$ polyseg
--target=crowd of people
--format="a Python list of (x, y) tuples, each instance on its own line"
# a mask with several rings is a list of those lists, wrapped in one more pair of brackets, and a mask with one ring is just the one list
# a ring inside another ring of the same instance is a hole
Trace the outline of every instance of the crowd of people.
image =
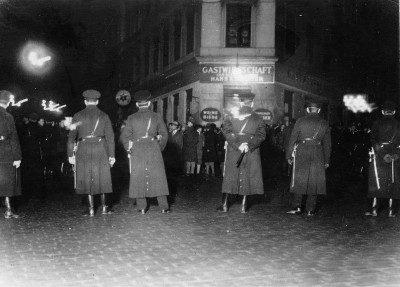
[(306, 108), (306, 116), (295, 120), (286, 116), (273, 126), (268, 126), (252, 109), (252, 97), (242, 97), (238, 115), (227, 115), (219, 128), (213, 123), (199, 125), (191, 115), (184, 124), (174, 121), (166, 125), (159, 114), (150, 110), (150, 92), (141, 90), (134, 95), (139, 110), (127, 118), (122, 129), (117, 134), (108, 116), (97, 107), (101, 94), (94, 90), (86, 90), (83, 95), (86, 108), (76, 114), (68, 124), (64, 121), (47, 121), (34, 113), (20, 119), (15, 123), (13, 118), (6, 110), (10, 92), (0, 91), (0, 110), (3, 118), (0, 129), (0, 145), (4, 145), (0, 173), (14, 176), (0, 182), (0, 196), (5, 197), (6, 218), (19, 218), (18, 214), (11, 207), (11, 197), (23, 194), (26, 198), (46, 199), (46, 179), (67, 176), (69, 180), (73, 180), (75, 193), (87, 196), (84, 216), (95, 216), (94, 195), (100, 195), (103, 215), (112, 214), (113, 210), (109, 206), (106, 195), (112, 193), (111, 168), (116, 161), (116, 147), (121, 145), (123, 152), (119, 155), (129, 160), (129, 197), (134, 198), (139, 211), (144, 215), (149, 207), (146, 198), (156, 197), (162, 213), (170, 213), (170, 192), (174, 192), (177, 177), (222, 177), (222, 204), (216, 209), (221, 212), (229, 212), (229, 195), (242, 196), (242, 213), (248, 213), (248, 196), (266, 193), (263, 186), (286, 179), (287, 184), (283, 190), (293, 193), (293, 209), (288, 212), (296, 215), (305, 211), (308, 215), (313, 215), (316, 209), (317, 196), (326, 194), (326, 169), (333, 170), (350, 180), (363, 179), (369, 182), (369, 192), (372, 202), (367, 215), (377, 216), (379, 205), (383, 198), (389, 199), (390, 217), (395, 215), (394, 202), (397, 198), (398, 149), (400, 138), (400, 126), (394, 118), (395, 106), (392, 102), (382, 107), (383, 119), (370, 125), (357, 121), (348, 128), (330, 125), (319, 114), (321, 109), (318, 103), (310, 103)]

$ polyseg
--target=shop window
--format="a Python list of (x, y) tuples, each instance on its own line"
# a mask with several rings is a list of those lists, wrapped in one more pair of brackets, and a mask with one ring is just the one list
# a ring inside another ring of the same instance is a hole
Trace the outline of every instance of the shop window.
[(226, 47), (250, 47), (251, 31), (251, 4), (227, 4), (226, 9)]
[(163, 118), (164, 122), (167, 122), (167, 118), (168, 102), (168, 98), (166, 97), (167, 98), (163, 98)]
[(186, 90), (186, 114), (189, 115), (191, 114), (191, 107), (193, 99), (193, 89), (190, 89)]
[(179, 102), (179, 95), (178, 93), (173, 95), (174, 103), (173, 116), (173, 120), (176, 121), (178, 120), (178, 116)]
[(191, 6), (186, 12), (186, 23), (187, 27), (186, 32), (186, 54), (188, 54), (194, 51), (194, 38), (195, 30), (194, 32), (195, 22), (195, 15), (194, 10)]

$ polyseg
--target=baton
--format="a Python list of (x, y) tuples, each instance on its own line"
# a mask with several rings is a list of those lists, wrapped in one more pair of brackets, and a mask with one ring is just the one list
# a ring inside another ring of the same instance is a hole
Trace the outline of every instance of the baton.
[(18, 170), (16, 166), (15, 168), (15, 185), (17, 188), (18, 184)]
[(243, 151), (239, 157), (236, 163), (236, 167), (239, 168), (244, 157), (245, 154), (247, 154)]

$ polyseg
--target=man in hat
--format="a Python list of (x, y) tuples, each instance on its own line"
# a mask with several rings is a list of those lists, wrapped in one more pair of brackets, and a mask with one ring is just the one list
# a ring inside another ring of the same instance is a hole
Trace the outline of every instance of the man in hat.
[(162, 156), (162, 152), (166, 145), (168, 138), (168, 132), (165, 124), (159, 114), (149, 110), (151, 94), (146, 90), (135, 92), (134, 97), (139, 111), (129, 116), (126, 121), (126, 125), (122, 132), (120, 139), (128, 153), (130, 174), (129, 197), (135, 198), (138, 210), (144, 215), (148, 209), (146, 197), (156, 197), (162, 213), (167, 213), (171, 212), (167, 199), (169, 193), (164, 164)]
[(6, 210), (4, 215), (6, 219), (15, 218), (19, 218), (19, 215), (14, 212), (11, 207), (11, 197), (21, 195), (21, 189), (19, 175), (19, 169), (22, 157), (21, 152), (20, 145), (14, 120), (11, 114), (6, 111), (7, 106), (8, 106), (11, 93), (8, 91), (2, 90), (0, 93), (0, 196), (5, 198), (5, 204)]
[(115, 150), (114, 135), (111, 122), (107, 114), (98, 109), (97, 106), (101, 94), (95, 90), (87, 90), (82, 94), (85, 99), (86, 108), (74, 115), (68, 137), (67, 151), (70, 163), (75, 166), (75, 188), (77, 194), (87, 194), (89, 206), (87, 210), (84, 211), (83, 215), (88, 216), (94, 216), (94, 195), (101, 194), (102, 212), (103, 216), (114, 212), (106, 205), (106, 194), (112, 192), (112, 185), (110, 168), (115, 164)]
[(328, 122), (320, 117), (321, 106), (317, 103), (309, 103), (306, 108), (306, 116), (297, 120), (292, 131), (289, 142), (289, 146), (286, 152), (286, 157), (289, 164), (293, 164), (292, 175), (290, 186), (290, 191), (294, 194), (293, 203), (294, 210), (289, 211), (290, 214), (298, 214), (302, 212), (302, 204), (303, 196), (307, 196), (306, 207), (307, 215), (311, 216), (314, 215), (317, 199), (317, 195), (326, 195), (326, 186), (325, 169), (329, 167), (329, 163), (331, 151), (331, 136)]
[(185, 164), (185, 169), (184, 174), (187, 176), (194, 176), (195, 171), (196, 163), (198, 159), (197, 152), (197, 146), (199, 142), (199, 135), (195, 127), (195, 119), (191, 116), (189, 116), (186, 127), (183, 132), (183, 141), (182, 154), (183, 160)]
[(226, 148), (225, 171), (222, 186), (222, 205), (216, 209), (221, 212), (228, 212), (228, 201), (230, 193), (243, 196), (241, 209), (241, 213), (248, 213), (247, 196), (257, 194), (264, 194), (260, 150), (261, 143), (265, 140), (266, 134), (266, 127), (263, 119), (252, 110), (254, 94), (239, 96), (240, 100), (240, 105), (239, 112), (231, 117), (225, 117), (222, 130), (228, 144)]
[(395, 217), (394, 200), (400, 199), (400, 166), (399, 162), (400, 150), (400, 123), (394, 117), (396, 110), (396, 103), (389, 101), (385, 101), (382, 106), (382, 118), (374, 122), (371, 129), (370, 136), (372, 147), (370, 152), (368, 196), (372, 201), (371, 209), (365, 214), (371, 216), (377, 216), (380, 202), (384, 199), (389, 201), (389, 217)]

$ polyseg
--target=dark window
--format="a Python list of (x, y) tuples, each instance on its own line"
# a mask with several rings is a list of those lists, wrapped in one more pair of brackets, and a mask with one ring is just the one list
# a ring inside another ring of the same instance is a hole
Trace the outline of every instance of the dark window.
[(193, 89), (189, 89), (187, 90), (186, 91), (186, 98), (187, 96), (186, 103), (186, 114), (189, 115), (191, 114), (191, 104), (193, 100)]
[(226, 11), (226, 47), (250, 47), (251, 31), (251, 5), (247, 4), (227, 4)]
[(167, 114), (168, 102), (168, 98), (164, 98), (163, 101), (163, 118), (164, 122), (167, 122)]
[(157, 37), (153, 39), (153, 70), (154, 72), (158, 72), (158, 71), (159, 65), (158, 67), (159, 61), (160, 44), (160, 40), (158, 36)]
[(174, 59), (175, 61), (179, 59), (181, 55), (181, 31), (182, 21), (181, 14), (179, 13), (175, 15), (174, 20)]
[(174, 105), (173, 116), (173, 120), (178, 120), (178, 115), (179, 99), (179, 94), (175, 94), (173, 95), (174, 101)]
[(293, 116), (293, 92), (288, 90), (285, 90), (284, 93), (284, 114), (289, 116), (289, 118), (292, 118)]
[(163, 36), (163, 66), (165, 67), (169, 65), (169, 28), (168, 24), (170, 23), (166, 22), (168, 23), (164, 23)]
[(188, 54), (194, 51), (194, 34), (195, 34), (194, 30), (195, 22), (195, 18), (194, 9), (192, 8), (188, 8), (188, 9), (186, 12), (187, 33), (186, 36), (186, 54)]
[(146, 39), (144, 45), (144, 64), (145, 72), (145, 76), (149, 75), (149, 59), (150, 55), (149, 48), (149, 41), (150, 40)]

